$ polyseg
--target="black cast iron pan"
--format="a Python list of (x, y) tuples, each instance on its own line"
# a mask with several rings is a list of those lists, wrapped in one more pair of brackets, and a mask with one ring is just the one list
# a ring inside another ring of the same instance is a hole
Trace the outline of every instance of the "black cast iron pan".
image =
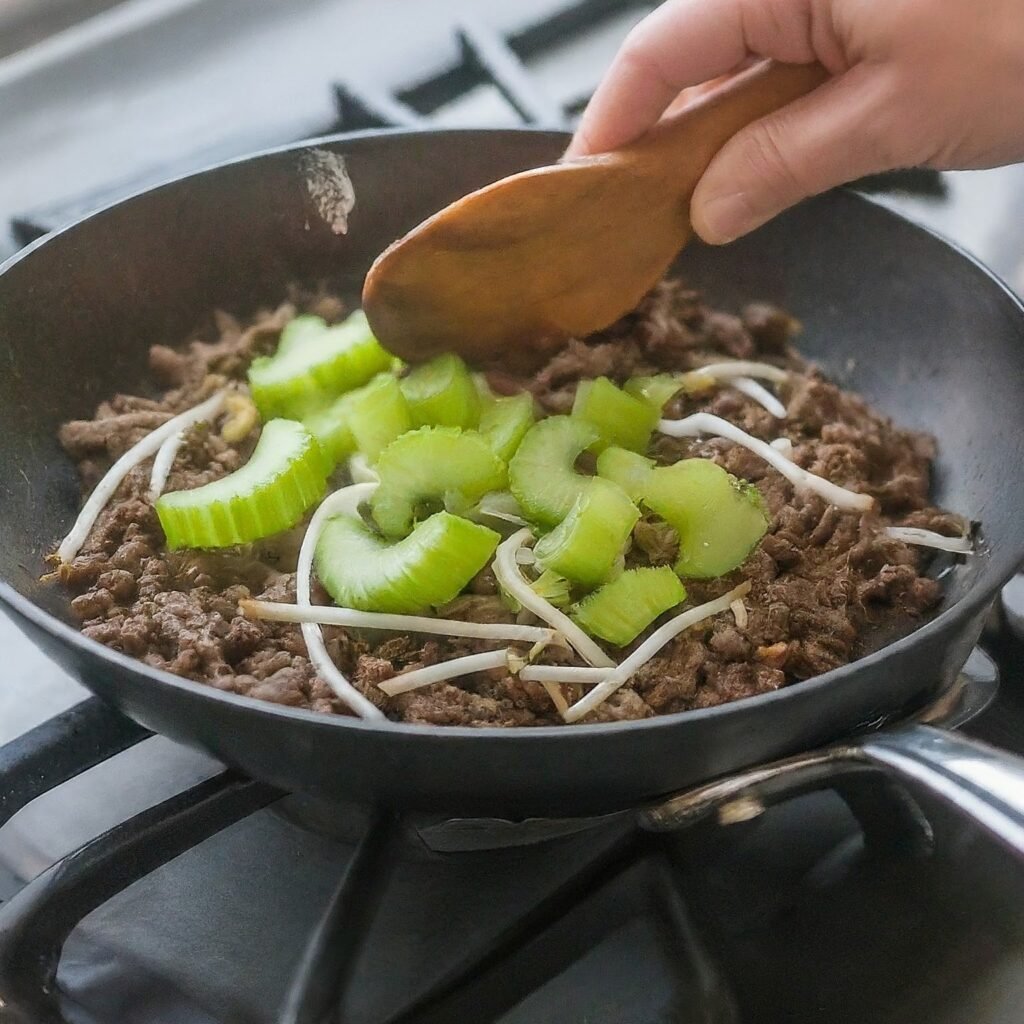
[[(81, 637), (71, 623), (64, 591), (39, 582), (44, 557), (73, 521), (80, 497), (74, 471), (55, 439), (62, 420), (90, 415), (99, 398), (145, 387), (146, 349), (154, 342), (175, 343), (215, 306), (242, 313), (281, 299), (289, 282), (325, 279), (355, 297), (371, 259), (393, 239), (447, 202), (499, 176), (556, 159), (565, 142), (561, 134), (527, 131), (433, 131), (350, 135), (272, 152), (176, 181), (118, 204), (28, 248), (0, 270), (0, 597), (34, 639), (97, 694), (150, 728), (196, 746), (286, 790), (462, 815), (563, 817), (608, 812), (870, 729), (923, 705), (950, 685), (975, 642), (990, 601), (1024, 556), (1024, 309), (984, 268), (942, 241), (853, 194), (834, 193), (807, 203), (741, 242), (716, 250), (694, 244), (683, 253), (678, 269), (716, 304), (731, 308), (754, 298), (779, 302), (803, 320), (805, 351), (902, 423), (936, 433), (942, 444), (935, 499), (983, 524), (983, 552), (952, 572), (942, 613), (912, 635), (852, 665), (786, 689), (725, 706), (634, 723), (518, 730), (409, 727), (318, 715), (237, 697), (144, 667)], [(329, 176), (333, 154), (344, 154), (358, 199), (345, 235), (335, 231)]]

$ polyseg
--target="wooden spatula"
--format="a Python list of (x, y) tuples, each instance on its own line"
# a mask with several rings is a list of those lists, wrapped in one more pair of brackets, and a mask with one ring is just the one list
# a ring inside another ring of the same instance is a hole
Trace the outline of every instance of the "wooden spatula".
[(414, 362), (448, 351), (458, 352), (471, 364), (527, 371), (537, 367), (570, 337), (582, 337), (603, 328), (634, 307), (662, 275), (691, 234), (689, 204), (695, 186), (718, 149), (742, 127), (812, 90), (828, 76), (820, 65), (762, 64), (741, 74), (629, 146), (612, 152), (518, 173), (468, 195), (426, 220), (379, 256), (367, 274), (362, 302), (372, 329), (387, 348)]

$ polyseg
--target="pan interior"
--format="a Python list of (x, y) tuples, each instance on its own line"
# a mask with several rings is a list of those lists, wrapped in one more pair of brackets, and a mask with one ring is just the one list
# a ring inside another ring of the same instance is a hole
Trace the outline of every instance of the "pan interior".
[[(155, 342), (174, 344), (204, 324), (216, 306), (243, 315), (282, 300), (290, 283), (325, 284), (354, 296), (373, 257), (395, 237), (450, 200), (499, 176), (556, 158), (564, 140), (555, 133), (472, 131), (374, 135), (318, 142), (314, 159), (308, 149), (292, 149), (228, 165), (143, 194), (65, 231), (17, 258), (0, 276), (0, 519), (0, 577), (54, 616), (70, 622), (65, 593), (39, 582), (44, 557), (73, 519), (80, 498), (74, 471), (56, 441), (57, 428), (67, 418), (90, 415), (97, 402), (116, 392), (149, 392), (146, 351)], [(804, 323), (802, 349), (843, 386), (857, 390), (902, 425), (931, 431), (940, 441), (935, 500), (983, 524), (984, 553), (957, 568), (948, 581), (947, 604), (978, 588), (994, 589), (1024, 552), (1024, 487), (1019, 470), (1024, 434), (1024, 326), (1018, 306), (985, 271), (940, 241), (850, 193), (833, 193), (806, 204), (739, 243), (714, 249), (693, 243), (682, 255), (677, 270), (715, 305), (734, 310), (753, 298), (782, 304)], [(345, 234), (337, 233), (317, 187), (323, 153), (343, 154), (358, 197)]]

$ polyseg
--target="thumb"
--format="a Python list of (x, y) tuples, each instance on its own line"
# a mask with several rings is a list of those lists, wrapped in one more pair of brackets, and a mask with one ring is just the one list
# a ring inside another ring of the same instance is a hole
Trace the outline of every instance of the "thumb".
[(896, 167), (901, 163), (895, 151), (899, 138), (887, 113), (892, 107), (881, 79), (865, 66), (857, 66), (776, 112), (744, 128), (723, 146), (700, 179), (691, 201), (691, 221), (696, 232), (708, 243), (722, 244), (747, 233), (800, 200), (856, 178)]

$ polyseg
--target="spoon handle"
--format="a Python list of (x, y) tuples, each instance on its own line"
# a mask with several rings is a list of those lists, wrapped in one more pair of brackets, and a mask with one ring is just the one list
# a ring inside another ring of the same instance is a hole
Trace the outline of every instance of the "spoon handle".
[(820, 64), (795, 65), (766, 62), (739, 74), (721, 87), (710, 92), (677, 114), (667, 118), (641, 139), (619, 151), (623, 158), (634, 163), (636, 170), (662, 179), (666, 188), (678, 190), (681, 198), (688, 202), (699, 180), (715, 155), (729, 139), (746, 126), (808, 93), (828, 79), (829, 75)]

